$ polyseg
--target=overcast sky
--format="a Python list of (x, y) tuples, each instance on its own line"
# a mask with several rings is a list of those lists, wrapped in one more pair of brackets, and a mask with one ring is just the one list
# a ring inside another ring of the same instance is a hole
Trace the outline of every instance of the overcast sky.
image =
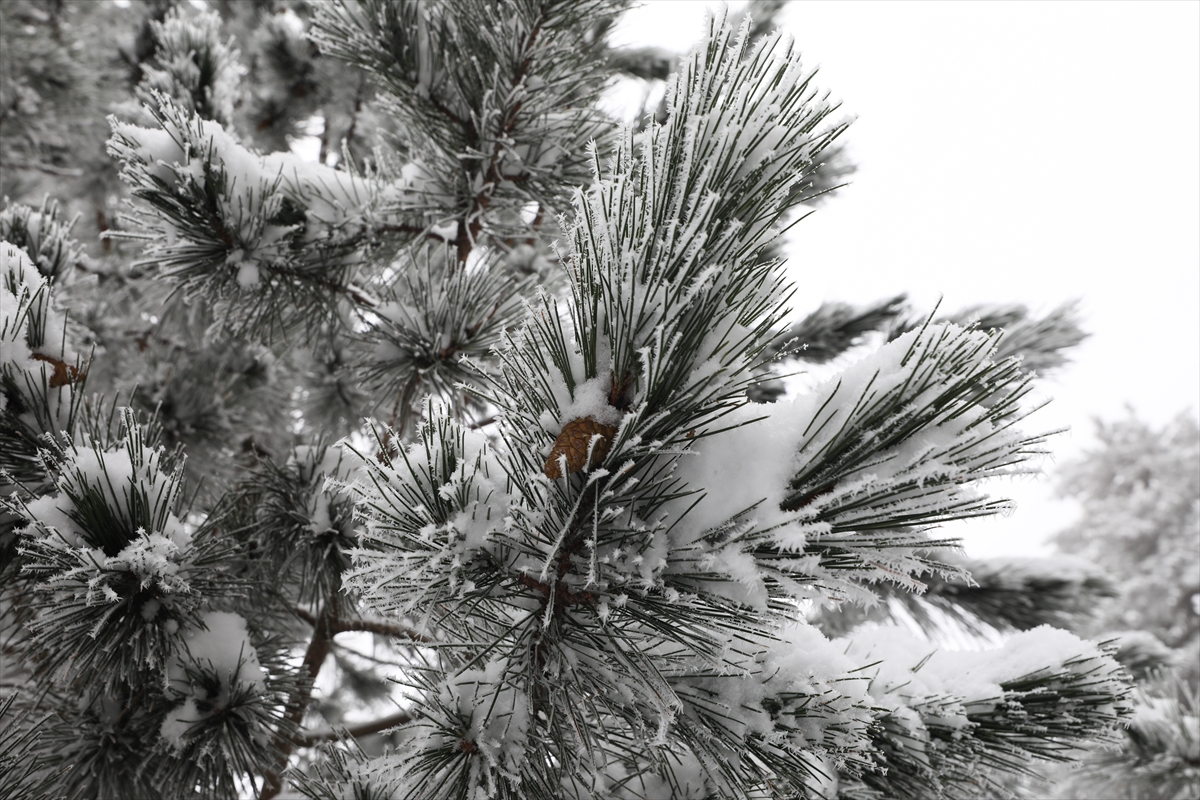
[[(796, 310), (808, 312), (825, 299), (865, 303), (905, 291), (919, 307), (931, 307), (940, 296), (947, 311), (982, 302), (1020, 302), (1042, 312), (1078, 297), (1091, 338), (1075, 351), (1075, 363), (1041, 384), (1041, 393), (1054, 401), (1025, 424), (1032, 429), (1073, 428), (1051, 442), (1057, 460), (1071, 457), (1092, 442), (1092, 418), (1117, 419), (1127, 405), (1159, 426), (1184, 410), (1200, 413), (1200, 2), (887, 2), (795, 2), (782, 17), (809, 64), (820, 65), (817, 81), (858, 118), (846, 135), (850, 157), (859, 167), (852, 184), (793, 230), (793, 271), (801, 286)], [(1041, 539), (1074, 519), (1075, 505), (1053, 499), (1048, 479), (1011, 482), (994, 488), (1018, 500), (1019, 510), (1008, 518), (959, 524), (945, 531), (964, 538), (968, 555), (1042, 554)], [(653, 0), (628, 14), (616, 39), (684, 51), (699, 37), (706, 2)]]

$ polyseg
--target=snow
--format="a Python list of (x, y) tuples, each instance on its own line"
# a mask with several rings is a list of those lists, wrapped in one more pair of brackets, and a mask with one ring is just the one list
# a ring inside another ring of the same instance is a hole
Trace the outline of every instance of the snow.
[(433, 597), (468, 591), (460, 576), (461, 567), (476, 555), (476, 550), (497, 548), (494, 537), (505, 530), (509, 504), (504, 467), (492, 449), (486, 432), (464, 428), (444, 407), (430, 401), (420, 426), (420, 437), (387, 465), (361, 456), (347, 444), (342, 445), (364, 468), (356, 481), (347, 487), (354, 498), (357, 516), (367, 521), (362, 537), (371, 544), (351, 552), (354, 566), (345, 576), (345, 584), (361, 594), (366, 602), (382, 613), (429, 613)]
[(1160, 754), (1158, 760), (1167, 761), (1170, 752), (1180, 769), (1190, 769), (1194, 774), (1196, 769), (1194, 765), (1200, 756), (1200, 717), (1186, 713), (1189, 707), (1174, 697), (1156, 697), (1140, 690), (1129, 725), (1139, 738), (1155, 745)]
[(667, 504), (663, 509), (674, 518), (681, 518), (683, 530), (672, 535), (677, 544), (698, 538), (740, 517), (748, 516), (756, 528), (765, 530), (795, 519), (796, 515), (783, 512), (779, 507), (792, 472), (800, 439), (802, 418), (793, 413), (798, 401), (790, 400), (775, 404), (745, 404), (714, 422), (711, 427), (725, 429), (713, 434), (698, 433), (693, 443), (678, 460), (674, 475), (685, 482), (688, 489), (704, 491), (704, 497), (689, 511), (696, 497), (685, 497)]
[[(669, 759), (670, 781), (652, 773), (640, 773), (632, 776), (620, 762), (615, 761), (607, 765), (600, 778), (604, 782), (603, 790), (591, 796), (595, 800), (622, 800), (638, 798), (670, 798), (674, 800), (707, 800), (712, 797), (706, 777), (708, 771), (691, 750), (681, 749), (671, 753)], [(572, 786), (569, 794), (563, 794), (574, 798), (579, 788)]]
[[(232, 118), (242, 68), (237, 60), (239, 53), (220, 41), (221, 19), (219, 13), (197, 4), (203, 13), (185, 15), (177, 8), (171, 10), (161, 22), (151, 20), (151, 25), (157, 45), (154, 62), (142, 66), (142, 81), (138, 88), (138, 96), (145, 97), (148, 89), (161, 91), (192, 107), (203, 87), (203, 99), (217, 118), (228, 120)], [(209, 85), (201, 87), (201, 72), (197, 59), (201, 57), (218, 66), (214, 74), (208, 76)]]
[[(306, 215), (306, 240), (312, 242), (358, 234), (376, 225), (394, 223), (415, 208), (422, 208), (432, 202), (433, 180), (420, 164), (410, 163), (401, 168), (396, 179), (387, 183), (356, 176), (282, 151), (263, 156), (242, 146), (219, 122), (194, 117), (169, 105), (162, 106), (163, 128), (153, 129), (111, 120), (113, 135), (109, 142), (109, 152), (127, 163), (123, 178), (136, 185), (141, 171), (183, 195), (185, 204), (196, 201), (192, 197), (213, 192), (207, 181), (220, 180), (224, 187), (215, 195), (224, 236), (233, 238), (229, 262), (239, 286), (248, 290), (263, 283), (262, 267), (292, 258), (291, 238), (298, 227), (270, 223), (279, 215), (285, 198), (298, 205)], [(168, 218), (148, 208), (142, 212), (154, 216), (168, 236), (186, 234)], [(170, 247), (169, 241), (159, 247)]]
[[(195, 630), (185, 635), (185, 645), (192, 661), (207, 662), (218, 675), (232, 684), (243, 684), (259, 692), (265, 692), (264, 673), (258, 662), (257, 652), (250, 641), (245, 619), (236, 614), (228, 612), (209, 612), (202, 616), (203, 628)], [(173, 683), (182, 679), (183, 673), (177, 669), (168, 673), (168, 678)]]
[(789, 711), (797, 713), (791, 723), (791, 745), (818, 753), (826, 752), (836, 754), (863, 748), (869, 740), (873, 717), (870, 707), (874, 704), (869, 694), (867, 676), (854, 672), (861, 665), (847, 655), (841, 642), (831, 642), (815, 627), (802, 622), (785, 624), (779, 634), (779, 640), (771, 645), (762, 661), (763, 689), (779, 701), (783, 708), (782, 717), (786, 719)]
[(68, 510), (74, 510), (68, 499), (62, 496), (44, 495), (26, 503), (26, 516), (35, 522), (35, 528), (45, 536), (53, 536), (70, 547), (83, 548), (86, 544), (77, 525), (68, 515)]
[[(78, 545), (78, 559), (82, 566), (80, 570), (92, 575), (87, 580), (86, 604), (102, 605), (126, 600), (111, 587), (113, 575), (124, 572), (131, 573), (138, 578), (138, 592), (152, 588), (163, 595), (180, 595), (190, 591), (190, 586), (180, 570), (187, 560), (176, 543), (162, 534), (148, 534), (140, 528), (132, 541), (115, 556), (107, 556), (100, 548), (87, 548), (81, 541)], [(146, 622), (153, 622), (162, 604), (156, 599), (151, 599), (142, 608), (141, 615)]]
[[(53, 374), (53, 365), (33, 358), (37, 354), (74, 365), (78, 357), (70, 348), (66, 335), (66, 318), (52, 304), (50, 286), (24, 250), (3, 241), (0, 245), (0, 368), (15, 379), (18, 372), (33, 376)], [(26, 381), (18, 381), (18, 386), (23, 386)]]
[[(1122, 684), (1115, 674), (1117, 665), (1093, 644), (1065, 631), (1045, 625), (1012, 635), (1000, 648), (974, 651), (942, 650), (897, 626), (869, 626), (858, 629), (852, 636), (840, 640), (848, 656), (861, 664), (878, 664), (865, 671), (872, 679), (870, 694), (881, 704), (893, 708), (903, 705), (917, 706), (937, 699), (953, 701), (938, 706), (940, 725), (961, 729), (970, 724), (966, 714), (990, 711), (1004, 702), (1005, 692), (1000, 685), (1038, 673), (1068, 672), (1082, 674), (1097, 673), (1095, 690), (1098, 695), (1105, 689), (1120, 696)], [(1106, 677), (1102, 674), (1101, 665), (1110, 668)]]
[[(176, 542), (160, 533), (147, 534), (145, 530), (138, 528), (137, 538), (119, 552), (117, 556), (107, 560), (105, 567), (109, 569), (119, 569), (133, 573), (139, 577), (142, 590), (157, 583), (168, 591), (172, 591), (174, 582), (169, 580), (180, 572), (180, 549)], [(153, 619), (153, 614), (146, 618)]]
[(612, 379), (606, 374), (575, 385), (573, 393), (560, 407), (559, 422), (561, 426), (573, 420), (590, 417), (600, 424), (614, 426), (620, 423), (623, 413), (611, 405), (608, 400)]
[(58, 218), (58, 206), (47, 199), (38, 211), (29, 206), (11, 204), (0, 212), (0, 239), (6, 239), (5, 231), (15, 233), (24, 227), (24, 248), (43, 275), (50, 275), (68, 268), (75, 262), (86, 261), (90, 269), (98, 265), (85, 257), (81, 246), (69, 236), (75, 220), (68, 221)]
[(995, 337), (947, 324), (907, 333), (808, 394), (807, 407), (797, 412), (809, 421), (800, 446), (800, 474), (819, 475), (817, 468), (840, 448), (846, 466), (839, 470), (831, 490), (814, 498), (810, 507), (844, 528), (902, 519), (907, 526), (941, 520), (961, 513), (996, 513), (1004, 504), (988, 505), (986, 498), (972, 487), (980, 478), (1035, 472), (1024, 463), (1038, 453), (1029, 446), (1040, 438), (1027, 439), (1012, 425), (1023, 415), (1010, 409), (994, 414), (991, 403), (977, 404), (973, 398), (980, 391), (1001, 392), (1015, 390), (1022, 378), (1011, 365), (995, 370), (990, 359)]
[[(59, 486), (65, 493), (59, 497), (68, 504), (72, 502), (69, 496), (100, 495), (108, 506), (116, 511), (123, 520), (132, 521), (135, 509), (130, 506), (135, 491), (147, 499), (152, 512), (172, 507), (180, 488), (178, 476), (164, 472), (159, 464), (164, 450), (145, 447), (139, 437), (130, 436), (118, 447), (108, 450), (86, 445), (74, 448), (59, 480)], [(171, 514), (161, 533), (170, 537), (177, 547), (184, 548), (190, 544), (190, 534)]]
[[(183, 650), (167, 666), (168, 691), (185, 701), (168, 712), (160, 729), (160, 735), (177, 750), (184, 748), (186, 735), (191, 728), (227, 706), (235, 690), (248, 690), (261, 694), (266, 691), (264, 672), (259, 663), (257, 652), (250, 640), (245, 618), (230, 612), (208, 612), (201, 617), (202, 627), (189, 630), (183, 637)], [(216, 678), (219, 689), (211, 695), (199, 682), (193, 682), (188, 675), (188, 668), (198, 669)], [(209, 704), (210, 710), (201, 712), (196, 704), (198, 700)]]
[(248, 261), (239, 265), (237, 271), (236, 280), (239, 286), (243, 288), (252, 288), (261, 282), (259, 267), (253, 261)]
[[(117, 157), (125, 159), (135, 158), (145, 166), (147, 174), (170, 186), (175, 183), (177, 170), (172, 169), (172, 165), (181, 165), (185, 170), (188, 163), (187, 154), (181, 145), (178, 132), (164, 129), (152, 129), (110, 119), (113, 135), (110, 146)], [(125, 146), (123, 142), (130, 142), (133, 146)]]
[(841, 646), (832, 642), (815, 626), (799, 621), (786, 623), (779, 632), (779, 641), (773, 645), (764, 663), (764, 672), (779, 675), (777, 681), (791, 690), (822, 693), (835, 683), (842, 684), (838, 690), (857, 700), (866, 699), (866, 679), (845, 681), (846, 676), (860, 666), (848, 657)]
[(160, 728), (160, 736), (178, 751), (184, 747), (184, 737), (194, 725), (202, 721), (203, 717), (199, 712), (194, 698), (189, 697), (182, 705), (168, 711)]

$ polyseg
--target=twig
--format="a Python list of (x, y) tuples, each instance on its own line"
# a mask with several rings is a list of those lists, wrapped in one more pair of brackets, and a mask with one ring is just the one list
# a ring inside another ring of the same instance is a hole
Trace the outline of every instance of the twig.
[[(523, 176), (518, 175), (510, 176), (501, 174), (499, 167), (501, 157), (504, 151), (502, 142), (515, 128), (523, 103), (518, 101), (501, 120), (480, 190), (472, 199), (470, 207), (458, 221), (455, 243), (457, 247), (457, 256), (459, 264), (465, 264), (483, 229), (483, 215), (490, 204), (493, 192), (502, 182), (524, 180)], [(545, 21), (544, 17), (539, 19), (527, 36), (522, 47), (526, 55), (513, 74), (512, 86), (516, 89), (526, 77), (532, 64), (532, 53)], [(481, 145), (480, 136), (471, 120), (465, 120), (464, 131), (468, 143)]]
[[(330, 636), (345, 632), (368, 632), (425, 643), (433, 643), (435, 640), (407, 626), (382, 620), (346, 619), (335, 617), (327, 617), (325, 621), (325, 627)], [(304, 621), (315, 627), (321, 622), (317, 617), (300, 607), (294, 607), (293, 612)]]
[(433, 643), (433, 639), (406, 626), (391, 623), (384, 621), (355, 619), (357, 620), (334, 620), (332, 626), (334, 633), (353, 631), (360, 632), (367, 632), (399, 638), (403, 638), (422, 643)]
[(342, 740), (348, 738), (356, 738), (382, 732), (388, 729), (411, 721), (412, 717), (408, 711), (401, 711), (386, 717), (358, 725), (335, 730), (320, 731), (309, 734), (299, 739), (296, 744), (301, 747), (310, 747), (321, 742)]
[(318, 622), (316, 617), (304, 609), (296, 606), (293, 610), (296, 615), (306, 622), (315, 627), (317, 626)]
[[(337, 603), (336, 591), (326, 607), (331, 610), (318, 619), (298, 609), (294, 609), (299, 616), (307, 615), (313, 622), (314, 632), (305, 654), (302, 669), (307, 673), (308, 681), (302, 681), (289, 699), (287, 706), (290, 710), (285, 720), (299, 727), (307, 708), (315, 681), (332, 646), (332, 633), (329, 625), (335, 618)], [(277, 769), (264, 770), (264, 781), (259, 800), (270, 800), (278, 795), (284, 786), (280, 774), (286, 766), (296, 741), (288, 738), (283, 740)]]
[(470, 423), (467, 427), (472, 430), (476, 430), (496, 423), (498, 419), (495, 415)]

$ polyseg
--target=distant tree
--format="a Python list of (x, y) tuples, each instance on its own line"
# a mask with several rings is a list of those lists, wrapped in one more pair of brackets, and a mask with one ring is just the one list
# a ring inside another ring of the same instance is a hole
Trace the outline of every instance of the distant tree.
[(1082, 518), (1052, 538), (1061, 550), (1086, 558), (1106, 571), (1115, 589), (1110, 598), (1101, 601), (1079, 631), (1097, 640), (1116, 640), (1119, 644), (1116, 656), (1138, 680), (1133, 712), (1121, 748), (1097, 751), (1076, 770), (1052, 772), (1056, 797), (1080, 800), (1097, 797), (1154, 800), (1200, 797), (1200, 494), (1200, 427), (1192, 413), (1183, 413), (1159, 429), (1129, 414), (1124, 420), (1096, 423), (1097, 445), (1059, 468), (1059, 492), (1082, 503)]
[(1155, 428), (1133, 416), (1113, 423), (1096, 422), (1097, 446), (1060, 467), (1060, 493), (1080, 501), (1084, 512), (1079, 520), (1053, 537), (1053, 541), (1062, 551), (1084, 557), (1112, 575), (1118, 594), (1098, 608), (1089, 633), (1131, 629), (1150, 633), (1194, 662), (1200, 655), (1200, 427), (1191, 413), (1182, 413), (1162, 428)]

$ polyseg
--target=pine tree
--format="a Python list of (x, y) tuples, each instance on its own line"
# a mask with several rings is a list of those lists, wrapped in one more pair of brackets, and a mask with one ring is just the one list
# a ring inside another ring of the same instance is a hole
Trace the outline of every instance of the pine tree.
[(1079, 630), (1090, 637), (1114, 639), (1120, 644), (1116, 656), (1137, 679), (1134, 712), (1120, 748), (1094, 752), (1078, 772), (1064, 776), (1058, 797), (1174, 798), (1200, 795), (1200, 495), (1200, 429), (1194, 416), (1185, 412), (1158, 430), (1133, 416), (1110, 423), (1096, 422), (1097, 446), (1061, 467), (1060, 493), (1079, 499), (1084, 509), (1080, 520), (1054, 537), (1060, 550), (1085, 557), (1107, 571), (1114, 585), (1113, 598), (1097, 606)]
[[(914, 318), (900, 297), (863, 310), (827, 305), (788, 328), (794, 295), (777, 256), (792, 211), (834, 183), (820, 165), (846, 129), (789, 38), (715, 15), (702, 42), (673, 69), (662, 106), (644, 124), (622, 129), (595, 102), (614, 72), (662, 78), (604, 43), (623, 2), (345, 0), (317, 5), (222, 3), (223, 18), (161, 3), (145, 7), (145, 30), (124, 51), (137, 79), (113, 117), (107, 146), (131, 200), (124, 218), (107, 223), (110, 252), (85, 254), (59, 205), (9, 206), (0, 217), (0, 469), (0, 612), (4, 693), (0, 792), (75, 797), (276, 797), (288, 782), (309, 796), (438, 798), (961, 797), (994, 793), (997, 774), (1111, 739), (1130, 709), (1128, 679), (1108, 650), (1046, 625), (1018, 633), (993, 652), (941, 651), (895, 625), (832, 624), (833, 613), (970, 580), (933, 527), (1006, 509), (979, 490), (984, 478), (1033, 471), (1047, 435), (1022, 433), (1035, 366), (1049, 369), (1081, 335), (1069, 305), (1039, 321), (1018, 307)], [(806, 394), (781, 400), (780, 361), (829, 361), (855, 347), (861, 358)], [(326, 118), (320, 159), (311, 163), (281, 148), (316, 109)], [(248, 48), (252, 89), (241, 83), (240, 47)]]
[(1083, 518), (1053, 538), (1060, 550), (1085, 557), (1109, 572), (1116, 578), (1118, 597), (1101, 609), (1093, 623), (1093, 632), (1135, 628), (1152, 634), (1169, 647), (1195, 659), (1200, 657), (1200, 552), (1200, 428), (1192, 415), (1184, 412), (1159, 430), (1134, 417), (1108, 424), (1096, 422), (1097, 447), (1061, 467), (1060, 492), (1082, 502)]

